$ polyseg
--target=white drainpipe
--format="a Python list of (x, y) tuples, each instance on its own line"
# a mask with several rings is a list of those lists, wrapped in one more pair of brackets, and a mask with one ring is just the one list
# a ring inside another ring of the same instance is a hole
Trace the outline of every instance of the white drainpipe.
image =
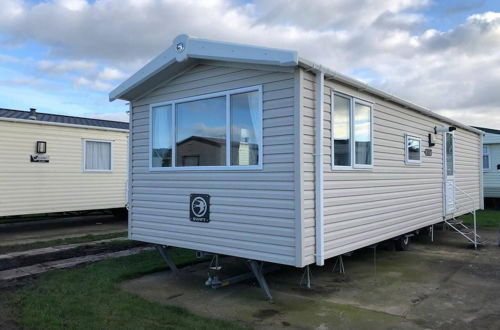
[(324, 264), (324, 219), (323, 215), (324, 211), (323, 204), (323, 183), (323, 143), (324, 95), (324, 72), (321, 70), (316, 70), (316, 93), (315, 98), (316, 104), (315, 108), (316, 112), (315, 116), (316, 120), (315, 125), (316, 129), (315, 130), (315, 216), (316, 254), (316, 265), (323, 266)]

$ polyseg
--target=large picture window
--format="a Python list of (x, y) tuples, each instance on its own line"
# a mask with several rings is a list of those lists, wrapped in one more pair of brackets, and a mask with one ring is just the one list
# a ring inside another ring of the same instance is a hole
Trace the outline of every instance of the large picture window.
[(371, 168), (373, 165), (373, 145), (372, 126), (373, 116), (371, 103), (366, 102), (344, 94), (332, 93), (332, 101), (332, 164), (333, 168), (342, 169), (365, 168)]
[(151, 169), (222, 169), (226, 168), (243, 169), (254, 169), (261, 168), (262, 160), (262, 106), (261, 87), (257, 86), (168, 102), (151, 106), (151, 156), (150, 165)]
[(112, 141), (91, 140), (85, 139), (84, 142), (84, 163), (83, 165), (84, 171), (112, 171)]

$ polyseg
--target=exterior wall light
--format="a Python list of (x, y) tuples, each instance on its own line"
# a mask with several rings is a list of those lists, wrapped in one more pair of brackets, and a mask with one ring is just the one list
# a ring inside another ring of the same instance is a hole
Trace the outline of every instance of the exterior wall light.
[(36, 144), (36, 153), (42, 154), (46, 153), (47, 149), (46, 142), (44, 141), (37, 141)]

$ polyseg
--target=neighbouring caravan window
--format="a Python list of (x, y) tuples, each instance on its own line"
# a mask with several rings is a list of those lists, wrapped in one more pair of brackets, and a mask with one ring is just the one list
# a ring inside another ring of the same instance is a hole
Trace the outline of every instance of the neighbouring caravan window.
[(332, 96), (332, 141), (332, 156), (333, 154), (332, 164), (334, 168), (342, 169), (361, 168), (371, 168), (373, 164), (373, 146), (372, 127), (373, 116), (371, 104), (343, 94), (334, 93)]
[(228, 168), (241, 169), (262, 169), (262, 92), (260, 86), (252, 87), (200, 96), (151, 105), (151, 125), (150, 140), (151, 146), (150, 169), (224, 169)]
[(454, 153), (453, 151), (454, 147), (453, 134), (451, 133), (446, 133), (446, 158), (447, 172), (447, 176), (453, 176), (454, 174)]
[(152, 140), (152, 167), (172, 167), (172, 136), (170, 127), (172, 126), (172, 109), (171, 105), (163, 106), (152, 108), (152, 133), (153, 131)]
[(112, 144), (110, 141), (84, 140), (84, 171), (111, 171), (112, 167)]
[(405, 161), (410, 164), (413, 163), (421, 163), (421, 139), (414, 137), (410, 135), (406, 135), (405, 142), (405, 149), (406, 147), (405, 153), (406, 157)]
[(490, 169), (490, 163), (489, 146), (483, 146), (483, 169), (487, 170)]
[(351, 125), (350, 116), (351, 103), (350, 99), (339, 95), (334, 95), (334, 104), (333, 121), (334, 165), (337, 166), (351, 166), (351, 150), (350, 129)]

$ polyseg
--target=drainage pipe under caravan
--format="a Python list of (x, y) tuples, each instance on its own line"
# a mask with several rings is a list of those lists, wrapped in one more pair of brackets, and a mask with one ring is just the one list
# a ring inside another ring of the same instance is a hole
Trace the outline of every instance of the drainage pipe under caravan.
[(317, 265), (322, 266), (324, 265), (324, 223), (323, 214), (324, 212), (323, 203), (323, 142), (324, 94), (324, 74), (323, 70), (316, 70), (315, 103), (315, 108), (316, 112), (315, 119), (315, 171), (315, 224), (316, 252), (315, 256)]

